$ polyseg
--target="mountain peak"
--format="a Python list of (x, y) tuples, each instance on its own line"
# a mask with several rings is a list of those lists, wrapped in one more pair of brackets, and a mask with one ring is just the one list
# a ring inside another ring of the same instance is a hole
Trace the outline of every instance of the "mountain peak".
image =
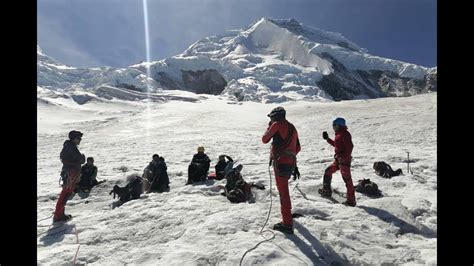
[(247, 28), (246, 32), (251, 32), (257, 29), (262, 27), (266, 27), (270, 24), (280, 28), (288, 31), (295, 35), (299, 38), (307, 41), (312, 42), (319, 44), (335, 45), (347, 49), (358, 52), (367, 53), (367, 49), (363, 48), (349, 40), (339, 33), (326, 31), (316, 27), (307, 26), (293, 18), (281, 19), (274, 19), (264, 17), (252, 24)]
[[(340, 100), (412, 95), (436, 90), (437, 70), (371, 55), (339, 33), (331, 32), (305, 25), (292, 18), (286, 19), (272, 19), (264, 17), (244, 28), (228, 31), (221, 35), (206, 37), (194, 43), (181, 54), (160, 61), (137, 64), (124, 69), (105, 68), (101, 69), (76, 69), (62, 65), (45, 55), (38, 45), (38, 85), (45, 86), (68, 87), (77, 83), (86, 88), (96, 88), (105, 85), (141, 91), (146, 91), (152, 82), (155, 89), (187, 90), (199, 93), (221, 94), (241, 100), (272, 102), (303, 99), (316, 100)], [(151, 76), (147, 77), (147, 66), (150, 67)]]

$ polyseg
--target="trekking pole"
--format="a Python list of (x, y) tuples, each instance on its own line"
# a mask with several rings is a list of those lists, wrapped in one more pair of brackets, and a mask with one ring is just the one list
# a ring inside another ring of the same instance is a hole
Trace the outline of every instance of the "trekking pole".
[(407, 150), (407, 173), (409, 173), (409, 153)]
[(409, 173), (413, 174), (413, 171), (411, 170), (410, 163), (409, 153), (407, 150), (407, 173)]
[(407, 173), (410, 173), (409, 166), (409, 153), (407, 150)]

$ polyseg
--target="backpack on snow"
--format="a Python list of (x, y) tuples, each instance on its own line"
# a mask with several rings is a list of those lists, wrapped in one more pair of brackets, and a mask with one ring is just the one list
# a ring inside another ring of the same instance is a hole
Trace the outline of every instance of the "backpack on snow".
[(378, 189), (378, 185), (370, 180), (371, 179), (361, 179), (363, 180), (359, 180), (357, 185), (355, 186), (355, 190), (358, 192), (371, 196), (380, 196), (382, 195), (380, 190)]
[(238, 203), (245, 202), (250, 198), (251, 194), (251, 185), (246, 182), (242, 179), (241, 179), (236, 182), (236, 183), (234, 188), (227, 194), (227, 198), (230, 202), (234, 203)]
[(143, 192), (143, 181), (144, 181), (140, 176), (136, 175), (132, 175), (127, 177), (128, 182), (126, 186), (124, 187), (120, 187), (117, 185), (114, 186), (112, 191), (108, 194), (113, 194), (114, 200), (117, 195), (122, 203), (133, 199), (138, 199)]
[(392, 167), (388, 164), (383, 161), (378, 161), (380, 162), (375, 162), (373, 165), (373, 169), (375, 170), (376, 174), (382, 177), (386, 178), (390, 178), (394, 176), (399, 176), (397, 175), (403, 174), (401, 169), (397, 169), (396, 171), (393, 171)]

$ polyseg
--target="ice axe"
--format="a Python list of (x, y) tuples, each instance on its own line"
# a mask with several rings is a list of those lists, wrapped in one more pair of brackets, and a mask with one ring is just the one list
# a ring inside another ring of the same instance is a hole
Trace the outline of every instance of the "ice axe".
[(410, 168), (410, 162), (409, 153), (407, 150), (407, 173), (409, 173), (413, 174), (413, 173)]

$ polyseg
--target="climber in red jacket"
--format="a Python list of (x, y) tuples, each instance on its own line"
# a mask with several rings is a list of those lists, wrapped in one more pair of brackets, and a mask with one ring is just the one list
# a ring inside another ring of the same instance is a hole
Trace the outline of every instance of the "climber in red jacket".
[(293, 224), (291, 210), (291, 202), (289, 193), (288, 182), (289, 178), (294, 174), (294, 179), (299, 178), (299, 172), (296, 163), (296, 156), (301, 149), (297, 131), (293, 124), (292, 124), (286, 120), (286, 110), (282, 107), (277, 107), (268, 114), (271, 120), (267, 129), (262, 138), (262, 143), (267, 143), (273, 138), (272, 144), (270, 160), (273, 165), (276, 183), (280, 196), (281, 212), (283, 221), (274, 225), (273, 229), (286, 233), (293, 234)]
[(356, 202), (354, 188), (350, 170), (350, 167), (352, 158), (351, 154), (353, 149), (353, 144), (351, 139), (351, 135), (347, 130), (346, 121), (342, 118), (336, 118), (333, 122), (333, 128), (335, 132), (335, 140), (330, 139), (327, 132), (323, 132), (323, 138), (335, 148), (335, 156), (334, 154), (335, 162), (325, 170), (323, 181), (323, 188), (318, 191), (322, 196), (331, 197), (332, 193), (331, 184), (332, 174), (339, 170), (345, 183), (347, 191), (347, 200), (343, 204), (350, 206), (356, 206)]

